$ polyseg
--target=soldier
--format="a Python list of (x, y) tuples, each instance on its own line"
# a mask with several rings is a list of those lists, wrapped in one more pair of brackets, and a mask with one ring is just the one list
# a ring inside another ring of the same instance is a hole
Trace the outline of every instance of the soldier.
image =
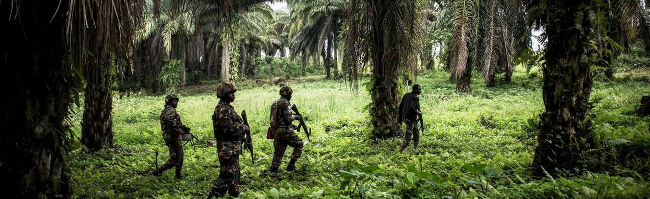
[(175, 167), (176, 171), (175, 176), (176, 179), (182, 179), (182, 174), (181, 174), (184, 156), (182, 145), (182, 137), (183, 131), (186, 127), (182, 124), (180, 116), (176, 111), (177, 106), (179, 98), (175, 94), (170, 94), (166, 96), (165, 107), (160, 116), (160, 120), (161, 128), (163, 132), (163, 138), (166, 144), (169, 149), (170, 159), (161, 167), (153, 172), (153, 176), (158, 176), (162, 174), (165, 170)]
[(281, 98), (274, 102), (271, 107), (270, 123), (274, 140), (274, 154), (269, 171), (276, 173), (280, 165), (285, 151), (288, 145), (294, 148), (289, 164), (287, 166), (287, 171), (291, 171), (295, 170), (295, 163), (301, 155), (303, 148), (303, 142), (293, 130), (297, 128), (290, 123), (295, 120), (300, 120), (300, 116), (296, 115), (292, 115), (290, 101), (292, 94), (292, 89), (288, 86), (282, 86), (280, 91)]
[[(235, 100), (235, 93), (237, 89), (235, 85), (231, 83), (219, 83), (217, 90), (217, 95), (220, 99), (212, 117), (213, 122), (214, 134), (217, 144), (218, 156), (220, 164), (220, 173), (212, 188), (208, 198), (215, 197), (223, 197), (228, 191), (231, 196), (236, 197), (239, 195), (240, 172), (239, 161), (239, 154), (241, 154), (241, 145), (244, 140), (244, 135), (250, 130), (248, 126), (244, 124), (242, 118), (235, 112), (234, 107), (229, 104)], [(252, 142), (246, 142), (246, 147), (252, 149)]]
[(406, 148), (411, 140), (411, 136), (413, 136), (414, 142), (414, 147), (417, 151), (419, 142), (419, 132), (417, 124), (417, 116), (422, 117), (422, 113), (421, 113), (418, 95), (422, 92), (421, 86), (417, 84), (412, 86), (412, 92), (405, 94), (402, 99), (399, 106), (399, 113), (400, 125), (403, 121), (406, 125), (405, 135), (404, 135), (402, 144), (399, 150), (400, 153)]

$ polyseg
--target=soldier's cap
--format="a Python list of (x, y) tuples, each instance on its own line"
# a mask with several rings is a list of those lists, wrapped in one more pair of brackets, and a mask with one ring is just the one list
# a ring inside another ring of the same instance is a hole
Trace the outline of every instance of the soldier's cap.
[(223, 82), (219, 84), (217, 88), (217, 97), (221, 98), (226, 95), (232, 92), (236, 92), (237, 91), (237, 87), (233, 83), (227, 82)]
[(412, 89), (413, 91), (419, 89), (421, 89), (421, 86), (418, 84), (414, 84), (412, 87)]
[(285, 85), (280, 88), (279, 93), (282, 96), (288, 96), (292, 95), (292, 91), (293, 92), (291, 87)]
[(165, 102), (168, 103), (173, 99), (178, 99), (176, 100), (180, 99), (174, 94), (168, 94), (165, 99)]

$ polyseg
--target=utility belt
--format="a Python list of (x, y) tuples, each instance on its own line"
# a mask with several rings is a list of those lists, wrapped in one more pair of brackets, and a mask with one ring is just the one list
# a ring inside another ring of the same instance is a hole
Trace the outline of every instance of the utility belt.
[(238, 141), (242, 141), (244, 140), (244, 136), (227, 136), (219, 135), (215, 135), (215, 139), (218, 141), (227, 141), (231, 142)]
[(294, 126), (295, 125), (278, 125), (274, 127), (268, 127), (267, 132), (267, 139), (274, 139), (275, 134), (274, 131), (274, 130), (283, 129), (288, 129), (289, 132), (291, 132), (298, 127)]
[(222, 140), (218, 139), (215, 141), (220, 142), (245, 142), (242, 140)]

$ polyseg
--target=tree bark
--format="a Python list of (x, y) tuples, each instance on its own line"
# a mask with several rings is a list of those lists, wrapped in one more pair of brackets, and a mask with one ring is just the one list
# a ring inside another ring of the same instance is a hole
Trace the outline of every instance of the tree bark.
[(0, 12), (4, 18), (1, 22), (3, 39), (0, 43), (0, 63), (2, 70), (0, 74), (0, 88), (4, 97), (0, 98), (0, 156), (0, 173), (3, 183), (0, 192), (8, 198), (72, 198), (70, 161), (68, 156), (71, 134), (70, 124), (67, 122), (71, 107), (74, 101), (72, 88), (80, 88), (80, 77), (76, 77), (74, 70), (69, 63), (64, 60), (67, 54), (65, 36), (66, 15), (64, 11), (54, 12), (57, 7), (68, 8), (68, 1), (48, 1), (24, 0), (12, 8), (10, 2), (0, 3)]
[(230, 38), (229, 40), (230, 35), (231, 34), (226, 31), (224, 31), (225, 37), (222, 41), (223, 48), (222, 52), (221, 61), (221, 71), (220, 75), (222, 83), (223, 82), (230, 82)]
[(326, 49), (324, 52), (324, 59), (326, 74), (326, 78), (329, 79), (331, 78), (331, 56), (332, 42), (332, 38), (331, 33), (326, 33), (328, 34), (327, 39), (327, 44)]
[[(593, 82), (590, 72), (591, 58), (581, 59), (583, 57), (587, 57), (591, 54), (590, 35), (595, 26), (590, 23), (588, 11), (590, 0), (563, 1), (559, 0), (549, 0), (547, 4), (545, 25), (548, 41), (545, 51), (545, 57), (546, 65), (543, 69), (544, 82), (543, 87), (543, 93), (545, 112), (540, 115), (540, 122), (538, 126), (538, 143), (533, 161), (534, 176), (545, 176), (547, 172), (552, 175), (558, 170), (571, 170), (579, 166), (578, 161), (580, 153), (588, 148), (587, 144), (591, 133), (585, 125), (584, 120), (589, 108), (588, 102)], [(581, 21), (582, 30), (575, 28), (575, 21)], [(582, 19), (576, 19), (579, 15)]]
[[(198, 24), (196, 24), (195, 33), (191, 37), (186, 46), (186, 50), (185, 55), (186, 53), (185, 62), (186, 74), (185, 81), (189, 80), (191, 84), (196, 84), (200, 83), (200, 75), (198, 75), (196, 71), (201, 71), (201, 65), (204, 60), (202, 57), (204, 54), (204, 47), (203, 34)], [(189, 74), (189, 77), (186, 75)]]
[[(333, 37), (333, 44), (334, 62), (333, 66), (334, 70), (334, 76), (337, 77), (339, 76), (338, 63), (338, 38), (335, 34)], [(336, 33), (337, 28), (334, 28), (334, 29)]]
[(240, 51), (241, 51), (240, 55), (241, 59), (242, 60), (240, 64), (241, 64), (241, 76), (242, 78), (246, 77), (245, 68), (246, 70), (247, 60), (248, 52), (247, 48), (247, 44), (243, 42), (241, 42), (241, 47)]
[(108, 57), (103, 57), (100, 55), (109, 53), (99, 53), (100, 56), (95, 55), (85, 65), (85, 78), (87, 83), (84, 94), (84, 109), (82, 127), (82, 142), (90, 152), (94, 152), (106, 147), (111, 147), (113, 144), (112, 117), (112, 92), (111, 94), (112, 77), (111, 73), (112, 67)]
[(358, 11), (358, 0), (352, 0), (348, 3), (346, 3), (346, 18), (348, 25), (348, 31), (346, 35), (346, 40), (345, 44), (346, 46), (344, 56), (346, 67), (346, 72), (349, 80), (354, 91), (357, 91), (358, 87), (358, 65), (359, 61), (358, 48), (357, 41), (358, 43), (359, 34), (356, 15)]
[(150, 57), (150, 74), (147, 78), (151, 83), (153, 93), (158, 93), (160, 88), (160, 81), (159, 77), (163, 64), (163, 60), (165, 56), (164, 41), (163, 43), (162, 32), (158, 31), (151, 41)]
[(308, 58), (304, 51), (301, 54), (301, 75), (304, 77), (306, 77), (306, 73), (307, 59)]
[(399, 133), (400, 129), (400, 125), (398, 121), (398, 105), (399, 101), (398, 90), (398, 84), (399, 68), (407, 63), (412, 50), (410, 47), (410, 42), (414, 33), (400, 31), (399, 27), (410, 27), (409, 23), (413, 23), (415, 19), (414, 12), (414, 2), (410, 1), (374, 0), (366, 0), (367, 17), (369, 17), (370, 29), (371, 58), (373, 63), (372, 74), (371, 91), (372, 105), (370, 111), (373, 128), (373, 136), (376, 138), (384, 138), (393, 137)]

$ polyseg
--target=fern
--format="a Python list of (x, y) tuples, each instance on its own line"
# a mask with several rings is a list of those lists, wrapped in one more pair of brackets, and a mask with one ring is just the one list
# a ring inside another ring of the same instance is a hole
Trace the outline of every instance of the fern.
[(623, 145), (626, 145), (632, 142), (626, 139), (620, 138), (615, 138), (617, 139), (612, 139), (603, 141), (603, 144), (608, 147), (615, 147)]

